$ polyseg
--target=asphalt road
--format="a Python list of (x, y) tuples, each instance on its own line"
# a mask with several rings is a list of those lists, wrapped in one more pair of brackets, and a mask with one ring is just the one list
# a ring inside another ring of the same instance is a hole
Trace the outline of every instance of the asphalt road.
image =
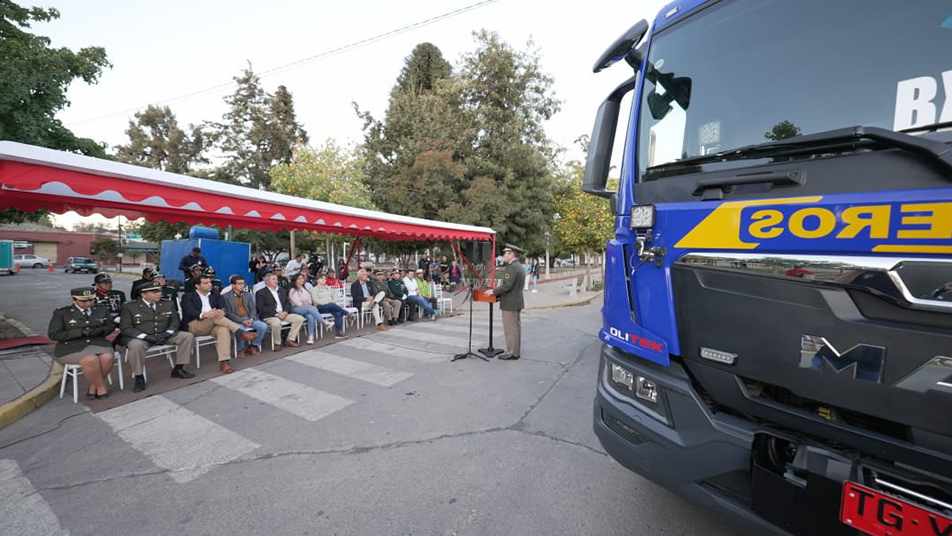
[[(523, 359), (517, 362), (466, 360), (450, 363), (448, 357), (465, 347), (465, 316), (415, 324), (306, 352), (94, 414), (68, 400), (55, 400), (0, 432), (0, 532), (12, 534), (232, 534), (594, 534), (735, 534), (725, 524), (625, 469), (604, 454), (592, 431), (591, 414), (598, 355), (598, 304), (582, 307), (530, 311), (524, 314)], [(43, 333), (51, 308), (68, 302), (68, 289), (91, 281), (92, 276), (24, 270), (19, 276), (0, 278), (4, 311)], [(485, 341), (487, 318), (476, 318), (477, 341)], [(117, 280), (117, 288), (128, 290), (131, 280)]]

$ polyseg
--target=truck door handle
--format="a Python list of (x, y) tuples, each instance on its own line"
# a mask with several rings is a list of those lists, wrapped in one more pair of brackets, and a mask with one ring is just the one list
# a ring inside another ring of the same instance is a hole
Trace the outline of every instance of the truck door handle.
[(741, 174), (725, 177), (709, 178), (698, 180), (693, 195), (698, 196), (703, 195), (703, 200), (716, 199), (723, 199), (723, 193), (732, 186), (754, 184), (770, 184), (774, 186), (802, 186), (805, 181), (805, 170), (792, 170), (781, 172), (760, 172)]

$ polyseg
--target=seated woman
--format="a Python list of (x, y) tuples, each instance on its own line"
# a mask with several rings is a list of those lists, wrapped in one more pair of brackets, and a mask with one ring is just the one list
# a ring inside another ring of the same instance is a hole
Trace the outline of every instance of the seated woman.
[(335, 338), (341, 339), (346, 337), (343, 331), (343, 318), (348, 315), (347, 311), (336, 302), (337, 298), (337, 290), (327, 285), (327, 278), (322, 275), (318, 277), (315, 287), (311, 291), (312, 302), (316, 305), (320, 313), (333, 315), (334, 319)]
[(109, 396), (106, 380), (114, 364), (114, 354), (112, 345), (105, 337), (113, 332), (115, 328), (107, 306), (94, 307), (95, 291), (92, 287), (82, 287), (71, 290), (73, 304), (54, 310), (48, 329), (48, 337), (57, 342), (54, 352), (54, 359), (64, 365), (79, 365), (90, 386), (86, 396), (87, 399), (105, 398)]
[[(314, 344), (316, 325), (316, 321), (323, 321), (323, 317), (312, 301), (311, 294), (305, 286), (306, 278), (306, 274), (300, 273), (293, 277), (288, 293), (288, 297), (292, 305), (291, 312), (298, 314), (304, 317), (307, 323), (308, 335), (307, 344)], [(325, 327), (330, 328), (332, 324), (330, 321), (325, 321)]]
[(449, 281), (451, 285), (451, 288), (455, 290), (460, 284), (462, 280), (462, 271), (456, 260), (452, 260), (450, 265), (449, 272)]

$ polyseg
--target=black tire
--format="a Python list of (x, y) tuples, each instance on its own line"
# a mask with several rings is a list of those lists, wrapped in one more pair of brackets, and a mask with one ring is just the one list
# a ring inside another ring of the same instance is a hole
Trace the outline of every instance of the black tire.
[(43, 267), (42, 263), (35, 263), (32, 267), (35, 269), (41, 268)]
[(64, 268), (64, 273), (69, 273), (69, 269), (68, 268)]
[(94, 274), (98, 273), (98, 271), (99, 270), (95, 269), (90, 272)]

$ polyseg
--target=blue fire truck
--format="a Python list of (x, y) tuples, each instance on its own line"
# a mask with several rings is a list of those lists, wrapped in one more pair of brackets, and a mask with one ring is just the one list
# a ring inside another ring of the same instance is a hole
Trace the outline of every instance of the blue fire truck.
[[(751, 534), (952, 534), (952, 4), (947, 0), (888, 1), (884, 0), (685, 0), (667, 5), (651, 23), (641, 20), (611, 45), (593, 67), (596, 73), (616, 63), (629, 75), (599, 108), (589, 150), (583, 190), (608, 199), (615, 216), (615, 237), (607, 245), (601, 358), (594, 408), (594, 430), (606, 451), (627, 468), (732, 521)], [(618, 191), (605, 189), (622, 99), (632, 93)]]

